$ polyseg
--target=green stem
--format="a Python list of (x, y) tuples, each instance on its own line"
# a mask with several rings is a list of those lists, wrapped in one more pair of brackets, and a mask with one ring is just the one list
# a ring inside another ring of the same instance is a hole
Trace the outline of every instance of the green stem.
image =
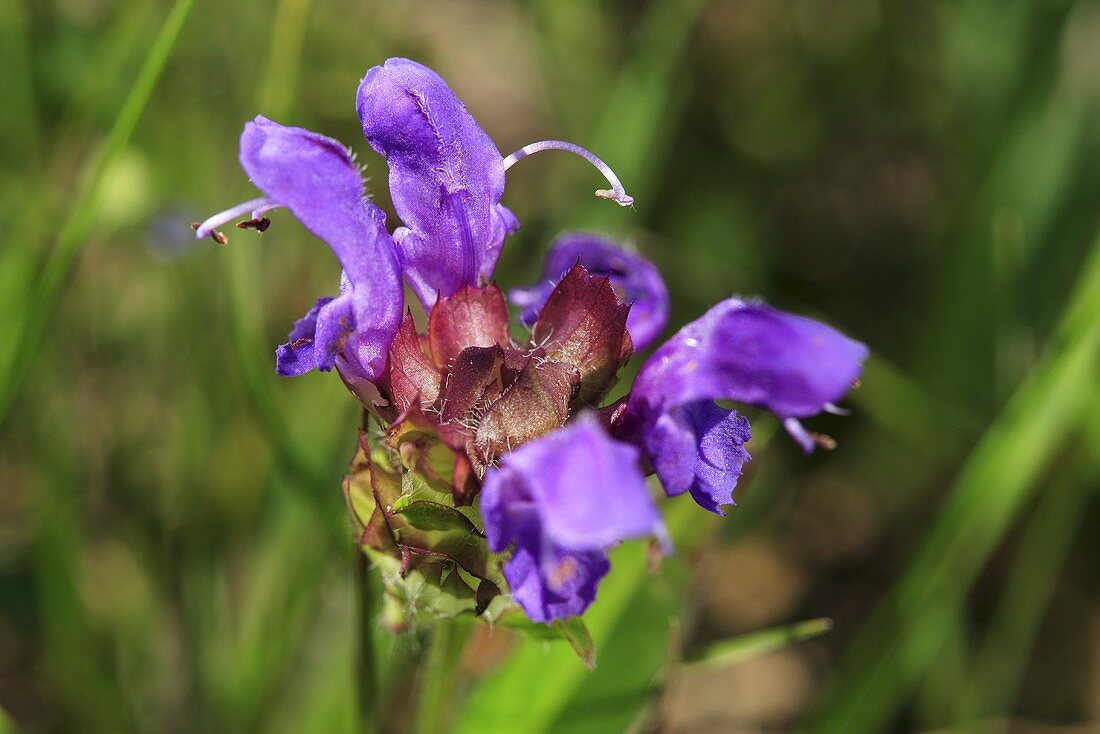
[(459, 663), (467, 641), (472, 630), (472, 625), (468, 619), (445, 619), (437, 622), (432, 633), (428, 654), (421, 672), (421, 682), (414, 731), (418, 734), (442, 734), (451, 730), (456, 711)]
[(374, 627), (377, 605), (370, 577), (370, 565), (366, 555), (356, 548), (357, 561), (356, 566), (356, 586), (358, 594), (358, 653), (356, 664), (359, 724), (359, 731), (363, 734), (375, 734), (379, 731), (382, 718), (379, 711), (378, 680), (374, 639)]

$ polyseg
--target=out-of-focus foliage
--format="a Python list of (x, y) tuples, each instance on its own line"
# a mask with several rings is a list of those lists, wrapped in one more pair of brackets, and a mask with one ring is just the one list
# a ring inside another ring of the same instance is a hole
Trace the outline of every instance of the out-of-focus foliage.
[[(1100, 470), (1100, 2), (1086, 0), (888, 2), (884, 0), (606, 0), (600, 2), (419, 0), (397, 3), (2, 0), (0, 17), (0, 710), (28, 731), (357, 731), (361, 702), (389, 709), (395, 726), (430, 729), (451, 718), (415, 714), (420, 635), (374, 631), (373, 696), (359, 695), (356, 566), (340, 479), (356, 447), (356, 405), (333, 374), (276, 379), (272, 351), (317, 293), (335, 292), (336, 260), (283, 212), (267, 233), (233, 232), (227, 248), (193, 240), (188, 223), (253, 194), (235, 159), (241, 125), (256, 113), (337, 136), (360, 152), (375, 200), (389, 208), (384, 166), (361, 139), (353, 91), (365, 68), (395, 54), (418, 58), (445, 76), (505, 153), (537, 138), (570, 138), (611, 162), (637, 201), (632, 211), (594, 199), (595, 174), (569, 156), (539, 155), (509, 171), (505, 201), (525, 225), (506, 245), (497, 276), (503, 287), (531, 281), (554, 234), (587, 226), (636, 242), (668, 279), (677, 327), (730, 293), (758, 294), (780, 307), (812, 313), (871, 345), (873, 356), (848, 418), (822, 417), (812, 427), (836, 436), (839, 449), (807, 459), (763, 416), (754, 416), (753, 461), (728, 519), (710, 518), (685, 500), (663, 506), (680, 552), (651, 573), (644, 544), (623, 545), (587, 619), (598, 661), (590, 673), (565, 644), (519, 640), (504, 630), (454, 630), (447, 644), (466, 653), (432, 688), (466, 702), (454, 719), (459, 731), (905, 731), (1096, 724), (1100, 711), (1100, 619), (1096, 485)], [(746, 660), (691, 664), (725, 639), (818, 616), (834, 619), (831, 633)]]

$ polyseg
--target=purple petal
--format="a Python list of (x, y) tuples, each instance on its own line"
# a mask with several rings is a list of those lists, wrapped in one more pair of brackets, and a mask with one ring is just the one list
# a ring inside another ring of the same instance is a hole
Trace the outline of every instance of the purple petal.
[(659, 348), (641, 368), (630, 395), (627, 414), (628, 433), (645, 448), (669, 495), (689, 491), (700, 505), (721, 515), (720, 506), (732, 502), (732, 490), (748, 455), (743, 446), (749, 437), (747, 421), (736, 413), (713, 405), (713, 400), (727, 399), (768, 408), (788, 425), (798, 425), (797, 418), (815, 415), (839, 400), (859, 376), (868, 348), (818, 321), (777, 311), (763, 304), (730, 299), (718, 304)]
[(685, 404), (702, 400), (727, 399), (766, 408), (782, 419), (808, 417), (819, 413), (846, 394), (860, 374), (868, 352), (866, 346), (817, 321), (776, 310), (764, 304), (732, 299), (724, 300), (661, 346), (642, 367), (635, 384), (636, 398), (651, 408)]
[(745, 462), (750, 458), (744, 446), (751, 438), (748, 421), (735, 411), (720, 407), (709, 401), (703, 401), (672, 409), (661, 414), (643, 435), (645, 448), (663, 485), (671, 497), (688, 491), (700, 506), (719, 515), (726, 514), (720, 507), (733, 504), (733, 493)]
[(615, 242), (596, 234), (581, 232), (561, 234), (555, 241), (547, 254), (540, 282), (527, 288), (515, 288), (509, 294), (510, 302), (523, 309), (521, 319), (528, 325), (533, 324), (554, 286), (578, 261), (592, 274), (609, 276), (612, 284), (621, 294), (624, 302), (632, 305), (626, 326), (637, 351), (645, 349), (661, 332), (667, 323), (669, 311), (669, 294), (657, 268), (646, 259)]
[(684, 419), (690, 423), (697, 438), (699, 447), (694, 469), (694, 479), (689, 490), (696, 502), (705, 509), (720, 515), (725, 514), (720, 507), (734, 504), (733, 493), (745, 462), (751, 458), (744, 446), (751, 438), (748, 420), (733, 410), (722, 408), (710, 402), (700, 402), (683, 407)]
[[(541, 531), (554, 544), (573, 550), (602, 549), (622, 540), (658, 533), (661, 527), (660, 516), (646, 488), (644, 479), (638, 467), (639, 452), (634, 446), (610, 439), (590, 414), (582, 414), (571, 423), (504, 455), (500, 468), (489, 472), (483, 491), (483, 504), (527, 502), (537, 517)], [(512, 527), (506, 519), (504, 527), (490, 528), (488, 513), (486, 519), (491, 545), (498, 547), (519, 535), (521, 522)]]
[[(598, 583), (609, 571), (610, 565), (605, 553), (599, 551), (579, 552), (568, 552), (555, 548), (548, 554), (550, 569), (545, 561), (540, 562), (539, 549), (517, 544), (514, 554), (502, 570), (510, 588), (512, 597), (532, 621), (549, 623), (556, 619), (581, 615), (594, 600)], [(547, 581), (548, 577), (555, 580), (553, 588)]]
[(330, 371), (334, 365), (337, 356), (344, 348), (349, 339), (356, 329), (355, 299), (353, 293), (345, 293), (323, 307), (318, 314), (314, 348), (317, 368), (322, 371)]
[(435, 72), (410, 60), (397, 58), (368, 70), (357, 93), (357, 109), (367, 141), (388, 162), (390, 188), (394, 206), (405, 227), (397, 230), (394, 236), (406, 278), (426, 308), (434, 303), (437, 295), (450, 296), (465, 285), (482, 286), (490, 281), (505, 235), (519, 227), (515, 217), (499, 203), (504, 189), (503, 159), (496, 147), (444, 81)]
[(639, 452), (632, 446), (610, 439), (592, 416), (584, 413), (568, 425), (504, 455), (499, 466), (489, 470), (481, 494), (481, 509), (490, 548), (498, 553), (514, 543), (515, 553), (505, 570), (514, 597), (532, 619), (541, 620), (580, 613), (594, 598), (596, 582), (607, 572), (605, 549), (622, 540), (650, 535), (665, 538), (665, 529), (638, 467)]
[[(336, 355), (330, 351), (337, 344), (348, 365), (351, 378), (376, 381), (384, 367), (386, 351), (401, 321), (403, 300), (400, 272), (393, 243), (385, 228), (385, 214), (365, 199), (361, 173), (345, 148), (336, 141), (301, 128), (286, 127), (260, 116), (245, 126), (240, 143), (240, 162), (254, 184), (276, 203), (291, 210), (303, 225), (331, 247), (344, 269), (339, 312), (331, 305), (330, 319), (313, 315), (323, 333), (315, 366), (329, 370)], [(282, 349), (281, 375), (303, 367), (297, 358), (290, 359), (294, 349)], [(290, 345), (301, 341), (292, 334)]]
[(316, 367), (314, 343), (318, 315), (323, 306), (334, 300), (330, 297), (317, 299), (314, 306), (300, 319), (295, 322), (287, 342), (278, 347), (276, 353), (276, 371), (280, 376), (297, 376), (303, 374)]

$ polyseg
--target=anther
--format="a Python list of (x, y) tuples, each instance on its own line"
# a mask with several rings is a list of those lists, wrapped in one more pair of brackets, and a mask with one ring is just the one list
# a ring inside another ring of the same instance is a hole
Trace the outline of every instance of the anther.
[(252, 221), (258, 221), (259, 214), (278, 205), (271, 200), (266, 198), (257, 198), (238, 205), (210, 217), (204, 221), (192, 225), (198, 239), (211, 237), (220, 244), (226, 244), (228, 240), (225, 234), (221, 232), (219, 228), (243, 216), (248, 215)]
[(270, 219), (267, 217), (260, 217), (237, 222), (236, 227), (239, 229), (255, 229), (257, 232), (262, 233), (268, 229), (271, 223)]
[[(221, 245), (227, 244), (228, 240), (227, 236), (223, 232), (216, 230), (211, 230), (205, 234), (216, 242)], [(202, 225), (200, 222), (192, 222), (191, 225), (192, 229), (198, 231)]]
[(604, 161), (586, 149), (567, 141), (553, 140), (547, 140), (529, 144), (510, 154), (502, 161), (505, 172), (520, 160), (530, 155), (546, 150), (559, 150), (571, 153), (585, 159), (602, 174), (611, 186), (611, 189), (600, 189), (595, 192), (595, 196), (616, 202), (621, 206), (629, 206), (633, 204), (634, 200), (626, 191), (616, 174)]

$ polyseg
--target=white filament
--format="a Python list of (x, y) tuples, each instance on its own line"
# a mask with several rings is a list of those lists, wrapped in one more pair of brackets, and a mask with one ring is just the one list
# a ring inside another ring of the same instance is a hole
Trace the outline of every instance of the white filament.
[(611, 189), (600, 189), (595, 192), (595, 196), (616, 202), (621, 206), (630, 206), (634, 201), (633, 197), (627, 194), (623, 185), (612, 169), (600, 158), (586, 149), (567, 141), (553, 140), (546, 140), (529, 144), (512, 153), (505, 158), (503, 164), (506, 171), (520, 160), (532, 154), (547, 150), (559, 150), (571, 153), (584, 159), (599, 171), (611, 185)]
[(195, 230), (196, 238), (201, 239), (215, 234), (219, 228), (234, 220), (247, 216), (255, 220), (257, 214), (277, 206), (275, 202), (267, 198), (258, 198), (244, 202), (226, 210), (213, 215), (198, 225)]

